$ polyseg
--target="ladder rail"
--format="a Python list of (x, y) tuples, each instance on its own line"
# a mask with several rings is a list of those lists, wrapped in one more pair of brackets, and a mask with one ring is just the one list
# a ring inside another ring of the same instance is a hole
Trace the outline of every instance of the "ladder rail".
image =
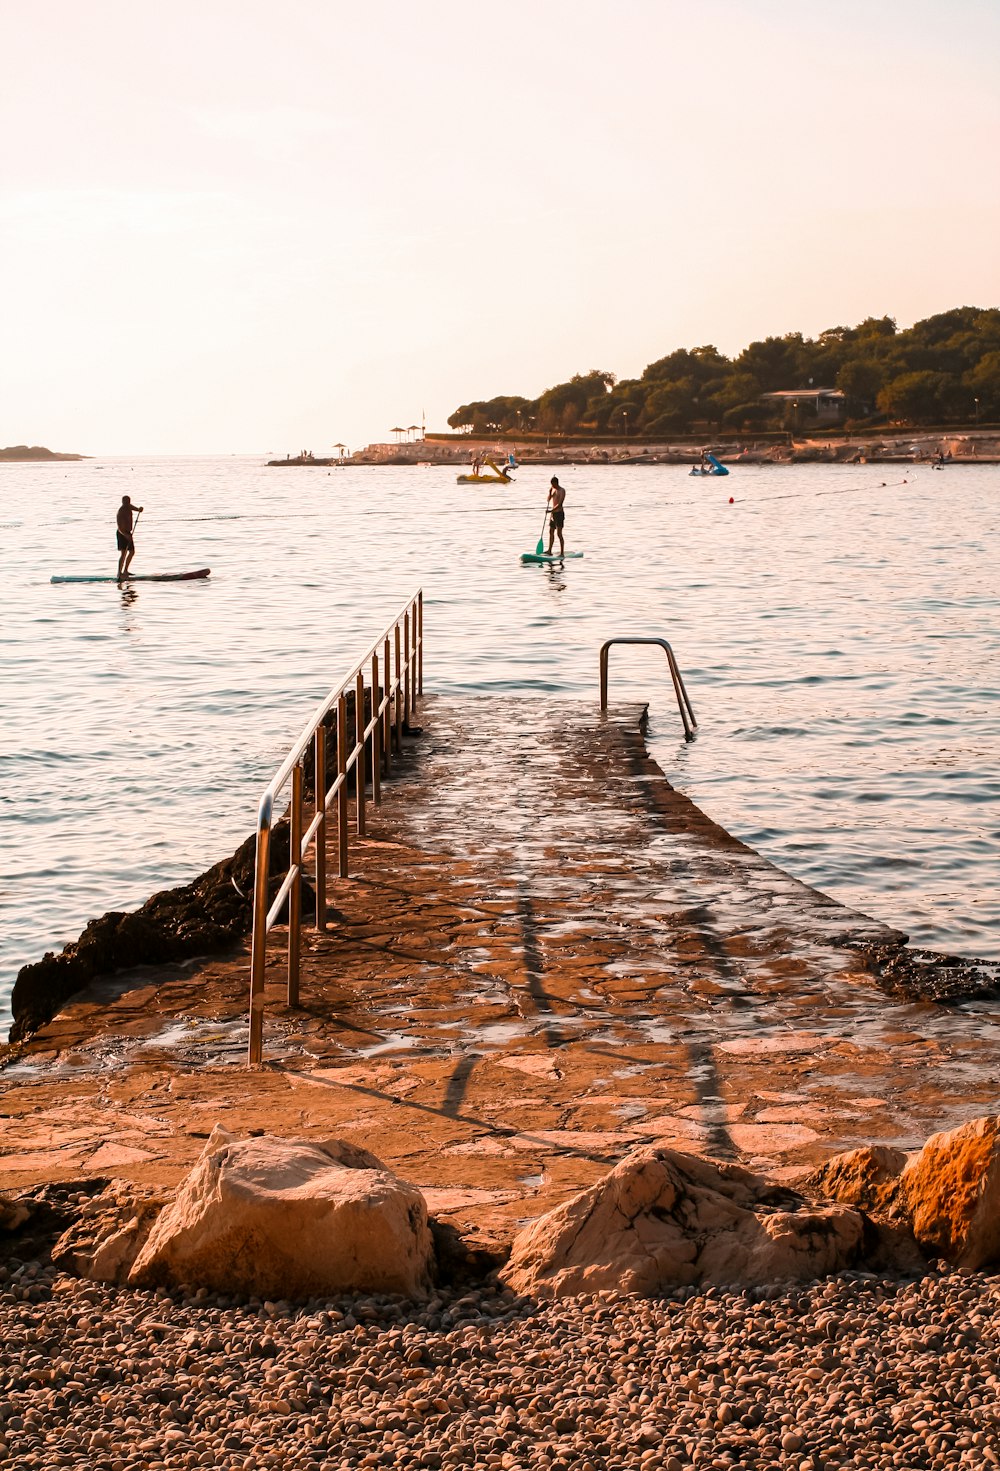
[(665, 652), (677, 702), (684, 729), (684, 737), (686, 741), (692, 740), (698, 725), (673, 649), (666, 639), (649, 636), (616, 636), (605, 641), (601, 646), (599, 659), (600, 677), (600, 707), (602, 712), (606, 712), (608, 707), (608, 683), (609, 651), (613, 645), (654, 645), (662, 648)]

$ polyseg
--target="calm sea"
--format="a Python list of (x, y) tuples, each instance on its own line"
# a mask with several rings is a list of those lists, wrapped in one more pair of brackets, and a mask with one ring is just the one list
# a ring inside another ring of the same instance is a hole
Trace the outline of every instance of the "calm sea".
[[(20, 965), (76, 937), (88, 919), (195, 876), (252, 831), (259, 791), (319, 697), (341, 677), (418, 584), (426, 594), (426, 689), (534, 693), (542, 700), (597, 696), (597, 647), (613, 633), (659, 634), (672, 640), (701, 725), (696, 741), (686, 746), (658, 651), (612, 653), (612, 695), (651, 701), (653, 750), (671, 779), (725, 827), (807, 882), (911, 934), (913, 942), (993, 959), (1000, 955), (1000, 611), (997, 582), (1000, 467), (741, 467), (725, 479), (692, 479), (680, 467), (567, 468), (568, 541), (586, 555), (563, 571), (518, 565), (539, 537), (549, 470), (524, 468), (513, 487), (460, 488), (449, 468), (276, 469), (235, 456), (1, 466), (3, 714), (0, 748), (0, 1009)], [(143, 506), (135, 570), (213, 569), (203, 584), (50, 585), (50, 573), (114, 572), (114, 511), (124, 493)]]

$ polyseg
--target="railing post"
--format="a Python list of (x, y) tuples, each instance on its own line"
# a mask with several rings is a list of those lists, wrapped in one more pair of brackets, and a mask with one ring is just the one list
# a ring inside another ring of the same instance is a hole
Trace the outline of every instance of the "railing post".
[(267, 932), (266, 924), (268, 904), (270, 845), (270, 816), (265, 820), (259, 818), (256, 847), (253, 917), (252, 926), (250, 1004), (249, 1013), (248, 1065), (258, 1066), (262, 1060), (262, 1044)]
[(401, 683), (401, 640), (399, 624), (397, 621), (394, 632), (395, 673), (393, 683), (393, 711), (395, 731), (395, 745), (397, 756), (401, 751), (403, 714), (400, 701)]
[(337, 711), (337, 764), (339, 788), (338, 793), (338, 821), (339, 875), (342, 879), (348, 877), (349, 871), (348, 842), (348, 799), (346, 769), (347, 757), (347, 708), (346, 695), (342, 692), (339, 697)]
[(303, 818), (303, 770), (300, 762), (292, 769), (292, 787), (290, 821), (290, 867), (295, 867), (296, 875), (288, 896), (288, 949), (287, 972), (287, 1003), (289, 1007), (297, 1007), (299, 1003), (302, 892), (301, 877)]
[(600, 652), (600, 707), (602, 712), (606, 712), (608, 704), (608, 667), (610, 642), (605, 642), (602, 646)]
[(411, 711), (411, 657), (410, 653), (411, 641), (410, 627), (412, 607), (408, 607), (403, 614), (403, 701), (404, 723), (408, 725)]
[(371, 756), (373, 800), (376, 806), (381, 805), (381, 746), (382, 718), (378, 711), (379, 691), (379, 664), (378, 653), (374, 652), (371, 659), (372, 745)]
[(390, 640), (387, 633), (384, 641), (383, 658), (383, 696), (385, 700), (385, 708), (383, 716), (382, 748), (386, 775), (390, 773), (392, 761), (392, 711), (391, 686), (392, 682)]
[(366, 792), (366, 750), (364, 708), (365, 704), (364, 697), (365, 690), (363, 673), (359, 670), (356, 677), (355, 710), (355, 743), (357, 751), (355, 762), (356, 800), (356, 828), (359, 836), (364, 836), (366, 831), (366, 814), (365, 810)]
[(326, 786), (326, 727), (321, 723), (316, 729), (314, 739), (314, 789), (316, 814), (323, 814), (314, 838), (315, 863), (315, 887), (316, 901), (315, 924), (317, 931), (324, 931), (326, 927), (326, 825), (325, 808)]
[(423, 600), (421, 588), (417, 595), (417, 692), (421, 697), (423, 693)]

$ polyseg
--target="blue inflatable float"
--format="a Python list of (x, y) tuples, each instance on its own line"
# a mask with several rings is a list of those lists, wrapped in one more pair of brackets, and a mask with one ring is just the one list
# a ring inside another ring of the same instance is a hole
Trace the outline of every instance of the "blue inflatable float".
[(710, 464), (709, 468), (693, 466), (690, 472), (693, 475), (729, 475), (729, 470), (714, 455), (706, 451), (704, 457)]

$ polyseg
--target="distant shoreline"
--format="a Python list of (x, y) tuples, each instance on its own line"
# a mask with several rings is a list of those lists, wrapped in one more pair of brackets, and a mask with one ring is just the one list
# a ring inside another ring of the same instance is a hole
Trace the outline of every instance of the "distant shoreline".
[[(501, 466), (512, 451), (518, 465), (697, 465), (702, 458), (702, 446), (638, 439), (614, 442), (562, 441), (548, 443), (487, 440), (473, 437), (445, 441), (432, 437), (398, 444), (376, 443), (343, 458), (320, 458), (307, 455), (268, 460), (270, 467), (312, 467), (329, 469), (368, 466), (467, 467), (472, 459), (493, 459)], [(948, 465), (1000, 463), (1000, 431), (990, 429), (957, 433), (909, 433), (898, 431), (879, 434), (815, 438), (786, 436), (723, 442), (706, 440), (704, 445), (723, 463), (772, 465), (813, 463), (854, 464), (915, 463)]]
[(17, 445), (4, 448), (0, 448), (0, 462), (26, 462), (81, 461), (92, 457), (76, 453), (54, 452), (44, 447), (38, 446)]

